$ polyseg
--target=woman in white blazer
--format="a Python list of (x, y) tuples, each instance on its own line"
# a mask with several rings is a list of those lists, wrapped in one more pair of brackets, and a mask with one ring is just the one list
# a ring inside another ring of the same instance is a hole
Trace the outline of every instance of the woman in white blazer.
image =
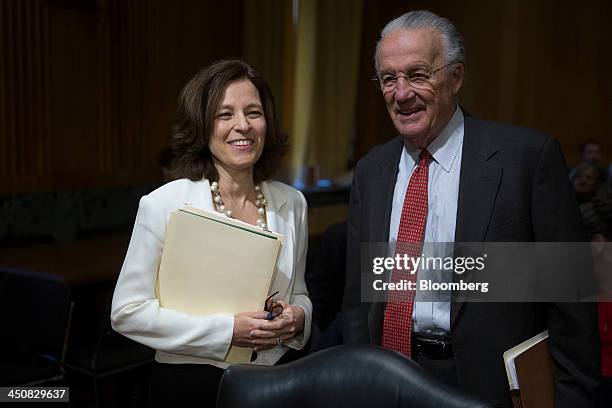
[[(175, 171), (180, 179), (164, 185), (141, 199), (130, 244), (116, 287), (112, 304), (111, 321), (115, 331), (156, 350), (156, 361), (151, 379), (150, 398), (154, 405), (176, 404), (181, 401), (196, 401), (199, 406), (215, 405), (217, 388), (223, 371), (228, 365), (224, 360), (230, 346), (253, 347), (257, 352), (253, 364), (274, 365), (290, 349), (302, 349), (310, 334), (312, 306), (307, 294), (304, 276), (308, 236), (306, 201), (300, 192), (282, 183), (269, 180), (280, 164), (280, 158), (286, 151), (286, 138), (278, 129), (278, 119), (269, 87), (258, 72), (241, 60), (223, 60), (206, 67), (187, 83), (180, 96), (176, 124), (173, 130), (173, 150), (175, 154)], [(278, 300), (283, 307), (282, 315), (273, 320), (266, 320), (267, 313), (261, 310), (247, 310), (239, 314), (216, 314), (197, 316), (161, 307), (155, 293), (156, 282), (167, 222), (171, 213), (186, 204), (217, 211), (228, 216), (283, 234), (285, 238), (277, 263), (271, 292), (279, 291)]]

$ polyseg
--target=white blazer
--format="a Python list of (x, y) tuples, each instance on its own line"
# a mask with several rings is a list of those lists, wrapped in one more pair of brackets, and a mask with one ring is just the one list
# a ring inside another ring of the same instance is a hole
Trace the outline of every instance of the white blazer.
[[(156, 360), (163, 363), (183, 363), (210, 364), (224, 369), (230, 364), (223, 361), (229, 349), (233, 334), (234, 316), (230, 314), (216, 314), (197, 316), (161, 307), (155, 294), (156, 281), (167, 223), (171, 213), (186, 204), (210, 210), (214, 210), (209, 180), (194, 182), (184, 178), (169, 183), (141, 198), (129, 247), (118, 280), (112, 301), (111, 322), (114, 330), (136, 341), (156, 350)], [(273, 365), (289, 348), (302, 349), (310, 336), (312, 305), (307, 293), (304, 277), (308, 237), (307, 226), (307, 207), (305, 199), (300, 192), (291, 187), (277, 181), (268, 181), (261, 184), (263, 193), (267, 201), (266, 214), (269, 229), (284, 235), (284, 242), (277, 262), (275, 278), (270, 292), (280, 291), (278, 297), (303, 309), (305, 313), (305, 325), (302, 333), (286, 344), (258, 352), (254, 364)]]

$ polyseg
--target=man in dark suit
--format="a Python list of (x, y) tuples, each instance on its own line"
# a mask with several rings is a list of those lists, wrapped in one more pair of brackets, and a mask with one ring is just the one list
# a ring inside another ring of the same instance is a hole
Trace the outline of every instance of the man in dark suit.
[(556, 370), (556, 405), (560, 407), (596, 407), (599, 366), (596, 308), (590, 303), (487, 303), (452, 302), (447, 298), (436, 298), (428, 302), (408, 302), (411, 308), (394, 310), (386, 303), (369, 303), (361, 300), (361, 243), (417, 240), (423, 242), (570, 242), (587, 240), (567, 176), (567, 171), (557, 140), (534, 130), (482, 120), (466, 115), (456, 103), (463, 82), (464, 49), (462, 40), (452, 23), (429, 12), (409, 12), (389, 23), (383, 30), (376, 51), (377, 78), (390, 116), (400, 136), (374, 149), (357, 164), (352, 187), (348, 227), (346, 284), (343, 308), (343, 335), (345, 343), (374, 343), (408, 354), (438, 378), (452, 385), (511, 407), (511, 402), (502, 356), (503, 352), (546, 329)]

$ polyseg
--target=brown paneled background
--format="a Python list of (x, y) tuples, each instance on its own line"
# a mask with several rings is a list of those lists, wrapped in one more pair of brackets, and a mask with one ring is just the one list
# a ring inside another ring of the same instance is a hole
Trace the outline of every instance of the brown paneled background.
[(242, 2), (135, 0), (1, 0), (0, 5), (0, 193), (66, 190), (99, 186), (129, 185), (159, 180), (158, 155), (167, 144), (178, 93), (186, 81), (201, 67), (217, 59), (241, 54)]
[[(0, 9), (0, 194), (76, 189), (92, 187), (125, 186), (159, 181), (158, 154), (168, 143), (178, 93), (188, 78), (204, 65), (224, 57), (254, 54), (242, 49), (246, 26), (244, 1), (156, 0), (1, 0)], [(467, 78), (461, 98), (462, 106), (475, 115), (539, 128), (559, 138), (570, 163), (577, 160), (576, 150), (581, 140), (594, 137), (602, 141), (607, 161), (610, 157), (612, 82), (609, 73), (612, 62), (612, 28), (608, 22), (612, 14), (612, 3), (605, 0), (577, 2), (566, 0), (502, 0), (498, 2), (471, 0), (452, 2), (440, 0), (364, 0), (358, 97), (353, 151), (357, 159), (375, 145), (395, 135), (378, 91), (371, 85), (373, 49), (383, 23), (409, 9), (426, 8), (452, 19), (465, 37), (468, 57)], [(274, 18), (283, 18), (287, 37), (294, 34), (286, 12)], [(285, 114), (285, 124), (295, 114), (289, 105), (280, 107)], [(283, 81), (284, 93), (292, 95), (291, 82)], [(256, 0), (249, 4), (250, 16), (256, 16)], [(280, 66), (293, 67), (293, 61), (283, 61)], [(292, 51), (276, 54), (292, 56)], [(274, 77), (269, 81), (278, 87)]]

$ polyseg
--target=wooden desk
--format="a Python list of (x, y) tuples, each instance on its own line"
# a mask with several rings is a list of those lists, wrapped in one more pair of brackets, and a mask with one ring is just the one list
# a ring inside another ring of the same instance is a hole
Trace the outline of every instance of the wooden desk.
[(24, 247), (6, 249), (0, 250), (0, 265), (4, 266), (21, 268), (64, 276), (70, 284), (74, 286), (82, 284), (116, 279), (121, 268), (128, 246), (130, 234), (126, 232), (91, 238), (85, 238), (73, 241), (45, 244), (41, 244)]

